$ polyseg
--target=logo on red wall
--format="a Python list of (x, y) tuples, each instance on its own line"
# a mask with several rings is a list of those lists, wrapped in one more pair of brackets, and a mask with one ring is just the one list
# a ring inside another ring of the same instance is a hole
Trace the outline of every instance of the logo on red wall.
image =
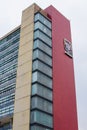
[(64, 39), (64, 48), (65, 54), (66, 54), (70, 57), (72, 58), (73, 57), (72, 48), (72, 43), (70, 42), (66, 39)]

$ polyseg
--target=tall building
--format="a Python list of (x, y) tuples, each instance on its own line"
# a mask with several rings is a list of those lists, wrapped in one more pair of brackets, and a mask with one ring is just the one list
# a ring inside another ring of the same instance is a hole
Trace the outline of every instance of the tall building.
[(50, 6), (43, 10), (35, 4), (34, 4), (29, 7), (23, 11), (22, 16), (22, 20), (21, 25), (10, 32), (0, 39), (0, 130), (78, 130), (77, 116), (76, 101), (75, 86), (74, 77), (73, 62), (72, 47), (70, 27), (70, 23), (68, 19), (67, 19), (59, 12), (52, 6)]

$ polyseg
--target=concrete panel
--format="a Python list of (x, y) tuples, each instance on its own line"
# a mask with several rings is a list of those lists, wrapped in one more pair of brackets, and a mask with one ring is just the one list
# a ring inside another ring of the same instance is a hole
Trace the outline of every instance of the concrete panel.
[(19, 88), (17, 87), (21, 87), (28, 83), (31, 85), (31, 76), (32, 76), (31, 72), (27, 72), (27, 73), (21, 76), (17, 77), (17, 82), (16, 80), (17, 84), (16, 87)]
[[(29, 114), (29, 110), (25, 110), (27, 111), (19, 112), (20, 113), (15, 113), (14, 118), (14, 123), (17, 125), (13, 127), (21, 126), (22, 124), (22, 126), (28, 124), (29, 122), (29, 116), (28, 118)], [(16, 120), (16, 118), (17, 118), (17, 119)]]
[[(30, 103), (30, 96), (26, 96), (28, 97), (23, 97), (23, 98), (15, 100), (15, 107), (14, 114), (16, 113), (20, 114), (19, 113), (24, 111), (30, 109), (30, 105), (29, 107)], [(17, 115), (18, 114), (14, 115), (17, 116)]]
[(32, 30), (33, 32), (33, 23), (29, 24), (22, 28), (21, 35), (21, 37), (26, 35), (30, 33)]
[(25, 44), (27, 42), (28, 42), (32, 40), (33, 42), (33, 31), (30, 32), (30, 33), (22, 37), (20, 37), (20, 42), (21, 46)]
[(31, 90), (32, 74), (32, 61), (33, 45), (33, 41), (34, 25), (34, 11), (36, 8), (34, 3), (33, 5), (29, 7), (25, 10), (23, 11), (22, 16), (21, 30), (20, 35), (20, 44), (19, 48), (18, 63), (17, 76), (16, 80), (16, 84), (15, 101), (14, 113), (13, 122), (13, 130), (29, 130), (30, 128), (30, 106), (31, 94)]
[[(32, 9), (34, 12), (34, 8), (36, 4), (34, 3), (28, 7), (27, 8), (23, 10), (22, 14), (25, 16), (25, 15), (30, 13)], [(33, 12), (32, 11), (32, 13), (33, 13)], [(23, 18), (22, 17), (22, 19), (23, 19)]]
[(18, 130), (16, 129), (21, 130), (28, 130), (29, 128), (29, 124), (28, 123), (20, 126), (16, 126), (15, 125), (14, 130)]
[(30, 41), (24, 44), (25, 45), (20, 46), (19, 55), (20, 56), (27, 52), (30, 52), (28, 51), (32, 50), (33, 46), (32, 41)]
[(34, 18), (34, 17), (35, 16), (31, 15), (28, 17), (29, 18), (24, 21), (23, 22), (21, 26), (22, 29), (28, 25), (32, 24), (34, 22), (32, 22)]
[(18, 66), (19, 66), (27, 62), (32, 60), (32, 50), (28, 51), (24, 54), (20, 56), (18, 62)]
[(53, 111), (54, 123), (53, 121), (54, 126), (54, 130), (78, 130), (77, 116), (76, 105), (75, 87), (74, 76), (73, 63), (73, 59), (66, 55), (64, 51), (64, 38), (65, 38), (71, 42), (71, 37), (70, 24), (69, 20), (68, 20), (53, 7), (51, 6), (47, 8), (46, 11), (52, 19), (52, 38), (53, 36), (52, 43), (52, 48), (53, 56), (52, 54), (53, 60)]
[(15, 97), (16, 100), (22, 98), (26, 97), (27, 96), (31, 95), (31, 89), (29, 85), (29, 83), (27, 84), (23, 85), (25, 86), (19, 87), (16, 89), (16, 99)]
[[(27, 73), (27, 72), (31, 72), (31, 70), (32, 66), (31, 61), (27, 61), (29, 62), (26, 62), (26, 64), (24, 64), (19, 67), (18, 68), (18, 76), (17, 74), (18, 77)], [(21, 72), (21, 70), (22, 70), (22, 71)]]

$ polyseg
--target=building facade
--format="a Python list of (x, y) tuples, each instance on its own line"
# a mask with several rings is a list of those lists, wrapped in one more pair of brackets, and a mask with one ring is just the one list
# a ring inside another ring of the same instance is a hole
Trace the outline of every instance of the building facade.
[(70, 22), (59, 12), (52, 6), (50, 6), (43, 11), (37, 4), (33, 4), (22, 12), (22, 19), (21, 25), (0, 39), (0, 130), (68, 130), (66, 129), (74, 130), (78, 130), (77, 116), (76, 101), (75, 87), (74, 78), (73, 61), (72, 50), (71, 36), (70, 27)]

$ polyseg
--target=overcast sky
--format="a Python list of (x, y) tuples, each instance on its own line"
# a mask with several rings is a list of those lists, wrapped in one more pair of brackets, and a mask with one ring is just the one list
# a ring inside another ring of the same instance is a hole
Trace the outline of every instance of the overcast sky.
[(25, 8), (29, 6), (33, 3), (35, 2), (36, 3), (43, 8), (43, 9), (52, 4), (55, 7), (66, 17), (70, 20), (71, 24), (72, 40), (73, 45), (74, 61), (75, 79), (76, 87), (77, 105), (78, 116), (79, 130), (87, 130), (87, 91), (87, 0), (48, 0), (9, 0), (0, 0), (0, 37), (1, 37), (5, 34), (13, 29), (21, 23), (21, 13)]

